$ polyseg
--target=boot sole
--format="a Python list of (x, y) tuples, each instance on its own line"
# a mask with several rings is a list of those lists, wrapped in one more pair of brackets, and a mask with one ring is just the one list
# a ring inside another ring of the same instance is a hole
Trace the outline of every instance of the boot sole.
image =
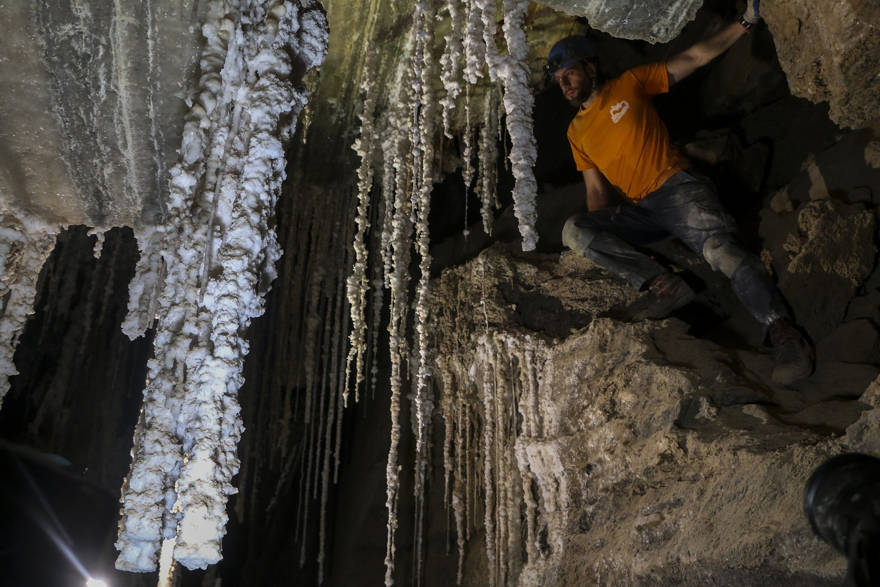
[(692, 302), (696, 297), (696, 293), (689, 289), (689, 291), (670, 300), (660, 300), (652, 296), (647, 296), (635, 302), (625, 309), (623, 314), (633, 321), (648, 320), (659, 320), (664, 319), (677, 310)]

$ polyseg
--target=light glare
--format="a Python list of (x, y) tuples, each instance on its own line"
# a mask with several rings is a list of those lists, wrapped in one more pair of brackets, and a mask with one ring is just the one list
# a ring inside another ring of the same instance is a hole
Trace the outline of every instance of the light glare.
[(86, 587), (108, 587), (107, 583), (103, 580), (89, 577), (86, 582)]

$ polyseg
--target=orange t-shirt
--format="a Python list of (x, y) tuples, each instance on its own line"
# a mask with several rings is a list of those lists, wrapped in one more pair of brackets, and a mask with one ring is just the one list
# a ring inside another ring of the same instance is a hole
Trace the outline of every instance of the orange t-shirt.
[(666, 66), (663, 61), (636, 67), (605, 83), (595, 101), (585, 109), (581, 108), (569, 126), (567, 134), (577, 168), (581, 171), (596, 167), (614, 185), (633, 201), (638, 200), (657, 189), (677, 171), (690, 167), (689, 161), (670, 145), (667, 129), (652, 104), (652, 96), (667, 92), (669, 88)]

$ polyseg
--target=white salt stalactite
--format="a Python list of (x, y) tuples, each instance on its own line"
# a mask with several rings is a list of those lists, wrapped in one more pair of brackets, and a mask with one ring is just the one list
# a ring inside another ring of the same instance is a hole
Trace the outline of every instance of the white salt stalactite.
[[(301, 22), (298, 6), (288, 2), (250, 7), (251, 28), (247, 38), (240, 27), (234, 33), (241, 42), (243, 67), (235, 83), (249, 92), (238, 125), (241, 142), (233, 141), (234, 158), (226, 161), (225, 175), (218, 183), (221, 191), (214, 210), (216, 220), (224, 224), (220, 242), (216, 242), (215, 267), (210, 272), (201, 304), (211, 312), (201, 312), (211, 345), (206, 357), (196, 363), (193, 352), (187, 358), (187, 371), (193, 374), (185, 403), (179, 425), (185, 432), (184, 449), (186, 453), (178, 483), (178, 503), (181, 513), (174, 557), (188, 568), (202, 568), (221, 560), (220, 542), (226, 530), (226, 495), (236, 492), (231, 479), (238, 471), (237, 445), (242, 428), (236, 393), (243, 383), (242, 368), (249, 346), (243, 336), (252, 319), (263, 313), (263, 300), (258, 291), (274, 278), (274, 265), (281, 253), (274, 231), (269, 225), (285, 174), (284, 141), (289, 139), (290, 128), (280, 128), (280, 118), (290, 113), (296, 119), (307, 98), (295, 92), (289, 80), (293, 65), (284, 47), (297, 44), (294, 36), (311, 29), (313, 35), (326, 36), (324, 16), (316, 11), (305, 13)], [(323, 51), (313, 56), (304, 42), (295, 52), (312, 67), (323, 59)], [(230, 57), (223, 72), (229, 83), (234, 74), (229, 70)], [(206, 388), (212, 391), (211, 397), (204, 398)], [(228, 218), (222, 206), (229, 203)], [(213, 524), (213, 533), (206, 531)]]
[(495, 42), (495, 35), (497, 28), (496, 20), (497, 16), (496, 0), (474, 0), (474, 6), (479, 13), (482, 20), (482, 32), (484, 52), (484, 58), (488, 69), (489, 79), (493, 82), (498, 81), (503, 59), (499, 52)]
[[(430, 256), (427, 224), (433, 175), (433, 131), (426, 124), (435, 101), (430, 89), (437, 86), (431, 75), (430, 45), (434, 37), (425, 24), (432, 18), (427, 0), (417, 3), (409, 43), (400, 63), (408, 59), (412, 69), (399, 68), (384, 122), (381, 194), (385, 209), (379, 246), (384, 271), (373, 279), (374, 325), (379, 321), (378, 305), (383, 284), (390, 289), (389, 334), (391, 405), (390, 447), (386, 469), (386, 507), (388, 511), (385, 584), (393, 584), (399, 489), (400, 401), (408, 370), (413, 383), (413, 414), (416, 439), (414, 583), (421, 579), (424, 492), (433, 401), (428, 384), (431, 363), (427, 341)], [(514, 208), (523, 238), (523, 250), (533, 250), (536, 244), (534, 201), (536, 186), (532, 170), (536, 158), (531, 115), (533, 101), (528, 85), (525, 39), (521, 26), (527, 4), (521, 0), (504, 2), (504, 31), (508, 54), (502, 55), (494, 43), (499, 21), (496, 0), (450, 0), (446, 8), (451, 23), (440, 64), (439, 81), (446, 93), (440, 103), (445, 135), (450, 134), (451, 114), (461, 89), (457, 74), (462, 56), (465, 99), (464, 178), (468, 191), (474, 178), (470, 87), (488, 72), (490, 80), (502, 83), (504, 110), (512, 146), (510, 157), (514, 178)], [(447, 434), (459, 434), (449, 450), (448, 438), (444, 445), (444, 469), (447, 475), (453, 470), (449, 459), (455, 458), (457, 472), (450, 488), (449, 476), (443, 479), (447, 500), (451, 500), (459, 540), (466, 539), (478, 515), (484, 516), (492, 584), (507, 582), (519, 568), (520, 556), (511, 549), (520, 532), (519, 509), (513, 505), (522, 497), (516, 477), (506, 478), (517, 467), (508, 443), (515, 434), (514, 405), (507, 403), (511, 367), (503, 364), (499, 342), (485, 338), (481, 348), (479, 393), (483, 403), (481, 414), (464, 413), (447, 419)], [(355, 146), (362, 163), (354, 269), (347, 290), (353, 325), (346, 365), (355, 365), (355, 388), (360, 389), (366, 341), (366, 294), (369, 288), (367, 240), (370, 221), (368, 180), (372, 186), (372, 162), (367, 137), (372, 131), (374, 103), (366, 96), (360, 141)], [(479, 135), (478, 186), (484, 230), (491, 232), (492, 203), (497, 203), (497, 121), (493, 90), (484, 94), (484, 116)], [(412, 355), (409, 351), (409, 263), (413, 245), (419, 255), (420, 276), (414, 306)], [(485, 499), (482, 513), (475, 503), (481, 479)], [(470, 464), (475, 454), (481, 462)]]
[(143, 335), (152, 325), (157, 315), (158, 291), (164, 278), (165, 271), (164, 260), (162, 254), (161, 244), (165, 236), (163, 227), (151, 227), (136, 230), (134, 234), (137, 242), (140, 255), (135, 268), (135, 276), (129, 284), (129, 293), (128, 312), (121, 326), (122, 331), (131, 341)]
[[(523, 429), (522, 436), (528, 438), (540, 438), (544, 434), (540, 424), (539, 401), (539, 370), (543, 360), (536, 356), (537, 352), (534, 347), (528, 347), (523, 350), (521, 358), (522, 362), (521, 373), (522, 396), (517, 406), (523, 422)], [(526, 525), (525, 543), (527, 560), (536, 562), (539, 558), (537, 525), (538, 504), (532, 493), (532, 485), (536, 478), (529, 467), (525, 466), (529, 461), (525, 444), (521, 438), (517, 438), (515, 444), (515, 454), (521, 476), (523, 500), (526, 507), (525, 517)]]
[(453, 441), (455, 437), (455, 407), (453, 394), (445, 392), (452, 390), (454, 384), (453, 374), (449, 363), (438, 359), (437, 364), (443, 395), (441, 399), (441, 408), (444, 426), (443, 457), (444, 483), (444, 504), (448, 510), (451, 503), (451, 481), (453, 477), (454, 465), (452, 453)]
[(389, 323), (391, 362), (391, 400), (390, 404), (391, 422), (389, 456), (386, 468), (386, 507), (389, 513), (385, 565), (386, 569), (385, 582), (387, 586), (393, 585), (393, 577), (395, 553), (395, 537), (397, 526), (397, 508), (399, 484), (399, 469), (397, 452), (400, 435), (400, 399), (402, 384), (402, 351), (404, 343), (401, 339), (405, 336), (405, 308), (399, 307), (406, 304), (404, 287), (409, 284), (403, 259), (409, 257), (401, 248), (409, 249), (409, 240), (405, 235), (412, 230), (407, 207), (401, 200), (406, 196), (400, 191), (396, 204), (394, 239), (394, 255), (398, 260), (391, 278), (391, 315)]
[[(439, 354), (434, 361), (434, 366), (445, 371), (441, 377), (441, 410), (448, 433), (454, 436), (444, 460), (462, 458), (463, 463), (445, 464), (453, 476), (450, 502), (454, 517), (465, 518), (464, 523), (456, 521), (459, 555), (463, 554), (469, 528), (467, 500), (460, 509), (455, 500), (461, 494), (465, 500), (475, 499), (482, 493), (482, 523), (485, 533), (488, 568), (487, 584), (503, 585), (521, 582), (525, 563), (531, 564), (530, 572), (535, 573), (547, 560), (541, 552), (538, 523), (547, 529), (554, 555), (563, 552), (561, 530), (568, 522), (557, 513), (567, 507), (563, 504), (567, 491), (564, 476), (560, 478), (558, 459), (552, 453), (546, 454), (529, 441), (544, 437), (538, 400), (542, 369), (546, 359), (545, 348), (531, 337), (497, 332), (482, 335), (462, 354)], [(471, 467), (482, 481), (482, 491), (472, 493), (469, 478)], [(478, 450), (471, 452), (469, 445), (472, 430), (479, 437)], [(540, 503), (532, 493), (533, 482), (543, 487)], [(469, 423), (471, 408), (480, 409), (472, 427)], [(476, 397), (468, 395), (468, 382), (476, 387)], [(472, 364), (467, 371), (459, 366), (463, 362)], [(531, 584), (537, 575), (531, 574), (525, 584)]]
[(367, 293), (369, 286), (367, 275), (368, 253), (366, 244), (370, 227), (370, 203), (373, 181), (374, 113), (378, 92), (374, 84), (375, 76), (371, 64), (376, 60), (368, 56), (368, 64), (361, 89), (364, 95), (362, 111), (359, 116), (361, 122), (360, 135), (355, 141), (353, 147), (361, 161), (358, 171), (357, 195), (358, 199), (356, 224), (357, 230), (353, 243), (353, 248), (355, 255), (346, 288), (352, 323), (349, 336), (349, 350), (345, 368), (344, 404), (348, 405), (348, 393), (352, 362), (355, 366), (355, 377), (354, 384), (357, 402), (360, 386), (364, 379), (364, 360), (367, 324), (365, 319)]
[[(498, 133), (497, 142), (502, 145), (503, 153), (504, 169), (509, 172), (510, 170), (510, 162), (507, 142), (504, 121), (504, 108), (496, 108), (496, 126)], [(496, 198), (495, 202), (496, 208), (500, 208), (501, 204), (496, 192)]]
[[(460, 363), (457, 356), (438, 354), (434, 362), (439, 374), (441, 400), (440, 408), (444, 423), (445, 435), (443, 448), (444, 470), (444, 501), (447, 511), (451, 510), (456, 536), (457, 565), (456, 584), (460, 584), (463, 576), (463, 567), (465, 546), (469, 538), (469, 504), (470, 488), (469, 471), (470, 459), (474, 458), (469, 449), (469, 408), (467, 390), (473, 374), (467, 372)], [(482, 403), (485, 398), (481, 395), (476, 399)]]
[(444, 52), (440, 60), (441, 70), (440, 76), (446, 95), (441, 99), (442, 115), (444, 134), (447, 138), (452, 138), (450, 119), (455, 107), (456, 101), (462, 89), (460, 73), (462, 54), (462, 34), (463, 18), (459, 0), (447, 0), (446, 9), (449, 19), (450, 32), (444, 38), (445, 43)]
[[(463, 34), (464, 65), (466, 122), (464, 160), (466, 191), (471, 184), (470, 159), (472, 152), (470, 146), (470, 85), (474, 85), (483, 74), (483, 65), (487, 67), (490, 80), (501, 82), (504, 89), (503, 105), (512, 146), (508, 157), (515, 180), (513, 191), (514, 210), (522, 237), (522, 248), (526, 251), (534, 250), (537, 242), (535, 201), (537, 189), (533, 168), (537, 158), (532, 115), (534, 99), (529, 87), (527, 59), (528, 51), (522, 24), (529, 0), (505, 0), (503, 6), (503, 29), (508, 51), (507, 55), (500, 54), (495, 42), (497, 11), (495, 0), (464, 0), (466, 17)], [(490, 138), (491, 126), (485, 119), (480, 138), (480, 173), (483, 179), (477, 186), (481, 199), (484, 230), (489, 234), (491, 230), (487, 200), (491, 195), (497, 204), (495, 161), (497, 151)], [(487, 107), (483, 108), (486, 117), (497, 111), (500, 117), (501, 109)], [(506, 140), (501, 142), (506, 150)]]
[[(462, 170), (464, 185), (465, 201), (467, 201), (468, 194), (472, 184), (474, 176), (473, 157), (473, 145), (471, 119), (470, 86), (467, 86), (465, 92), (465, 130), (462, 138), (463, 146), (463, 170)], [(465, 225), (467, 225), (467, 220), (465, 217)]]
[[(382, 310), (384, 303), (384, 294), (383, 263), (381, 258), (377, 258), (374, 263), (372, 285), (372, 313), (369, 331), (372, 335), (370, 348), (372, 354), (370, 372), (370, 400), (374, 399), (378, 382), (379, 368), (379, 334), (382, 316)], [(379, 203), (377, 216), (383, 218), (383, 230), (374, 241), (377, 250), (381, 248), (382, 233), (384, 233), (385, 205), (383, 197)], [(379, 251), (377, 257), (381, 257), (381, 251)]]
[[(342, 376), (335, 381), (336, 388), (337, 404), (336, 409), (338, 416), (336, 420), (335, 443), (333, 450), (334, 469), (333, 478), (333, 484), (338, 483), (339, 471), (341, 461), (342, 439), (342, 427), (345, 404), (344, 396), (348, 386), (348, 381)], [(337, 363), (341, 365), (347, 355), (344, 342), (345, 338), (344, 334), (347, 324), (343, 317), (350, 315), (350, 310), (340, 288), (336, 295), (336, 300), (343, 303), (342, 309), (337, 313), (334, 323), (334, 333), (338, 333), (339, 345), (335, 352)], [(350, 251), (343, 247), (339, 254), (341, 258), (340, 266), (347, 266)], [(342, 242), (347, 242), (352, 236), (350, 231), (351, 222), (344, 223), (348, 228), (343, 234)], [(326, 508), (326, 499), (323, 503), (321, 508)], [(337, 287), (342, 287), (341, 280)]]
[(489, 569), (489, 583), (491, 587), (497, 584), (497, 540), (495, 522), (496, 516), (495, 480), (496, 476), (494, 459), (496, 422), (495, 417), (495, 378), (493, 366), (491, 362), (491, 352), (488, 348), (490, 342), (484, 339), (480, 343), (484, 346), (477, 352), (483, 354), (483, 368), (481, 389), (483, 409), (483, 475), (485, 503), (484, 512), (485, 540)]
[(486, 59), (486, 51), (483, 36), (483, 28), (482, 15), (478, 5), (479, 0), (464, 0), (464, 12), (466, 16), (462, 42), (465, 62), (463, 72), (464, 78), (468, 85), (474, 85), (483, 74), (482, 70)]
[(9, 378), (18, 373), (13, 362), (13, 357), (19, 336), (25, 325), (28, 315), (32, 313), (36, 295), (37, 282), (42, 266), (54, 247), (58, 228), (36, 221), (23, 214), (0, 214), (0, 298), (6, 298), (0, 317), (0, 407), (9, 388)]
[(546, 359), (542, 356), (538, 357), (538, 353), (534, 347), (530, 347), (525, 352), (525, 362), (523, 372), (523, 387), (529, 390), (528, 403), (520, 403), (524, 421), (528, 423), (525, 434), (531, 437), (543, 437), (543, 428), (540, 417), (539, 399), (540, 369)]
[[(171, 513), (176, 500), (175, 487), (182, 462), (182, 440), (175, 428), (182, 402), (185, 361), (191, 342), (180, 330), (194, 319), (196, 311), (196, 294), (201, 273), (199, 264), (207, 244), (205, 203), (198, 200), (197, 185), (206, 172), (205, 151), (215, 133), (222, 134), (215, 107), (221, 91), (220, 73), (226, 58), (227, 44), (235, 24), (224, 16), (227, 11), (223, 4), (210, 4), (204, 29), (205, 45), (201, 58), (200, 93), (185, 122), (179, 163), (170, 170), (168, 217), (178, 222), (178, 229), (169, 231), (158, 252), (168, 269), (157, 302), (158, 321), (154, 347), (161, 350), (148, 362), (143, 404), (133, 443), (131, 468), (122, 488), (123, 505), (116, 548), (120, 551), (115, 568), (128, 571), (149, 572), (155, 569), (162, 540), (176, 537), (177, 513)], [(136, 282), (146, 279), (142, 269), (135, 277)], [(142, 251), (141, 260), (154, 253)], [(129, 305), (129, 317), (134, 309)], [(151, 267), (151, 262), (140, 267)], [(189, 325), (187, 332), (195, 330)]]
[(290, 54), (296, 55), (307, 69), (321, 62), (326, 51), (327, 31), (324, 16), (307, 1), (302, 5), (275, 1), (262, 4), (247, 4), (248, 33), (233, 21), (239, 18), (236, 2), (212, 2), (209, 7), (201, 65), (200, 92), (186, 120), (180, 161), (171, 172), (169, 218), (176, 225), (166, 233), (162, 254), (168, 271), (158, 301), (159, 320), (155, 342), (156, 356), (150, 361), (141, 424), (133, 452), (132, 468), (123, 489), (123, 515), (120, 523), (117, 568), (135, 571), (154, 571), (160, 537), (177, 539), (173, 557), (189, 568), (203, 568), (220, 560), (220, 544), (226, 525), (226, 497), (235, 490), (230, 481), (238, 471), (236, 448), (242, 429), (236, 394), (243, 381), (241, 371), (248, 346), (242, 335), (252, 319), (263, 312), (262, 296), (274, 276), (274, 264), (281, 252), (269, 224), (284, 176), (284, 142), (289, 139), (290, 128), (279, 123), (285, 116), (295, 120), (306, 99), (287, 80), (291, 72)]
[(416, 10), (416, 27), (417, 43), (413, 61), (413, 77), (418, 80), (413, 89), (414, 106), (417, 110), (418, 130), (417, 138), (418, 158), (413, 163), (414, 172), (420, 177), (413, 195), (413, 207), (416, 217), (416, 248), (419, 255), (420, 278), (416, 289), (415, 312), (415, 350), (417, 365), (415, 381), (414, 408), (417, 425), (414, 493), (415, 503), (415, 562), (413, 570), (416, 585), (421, 584), (423, 557), (425, 482), (427, 473), (430, 443), (431, 417), (433, 410), (432, 390), (429, 384), (430, 372), (428, 338), (429, 304), (430, 293), (429, 288), (431, 262), (429, 229), (430, 201), (434, 175), (434, 103), (432, 83), (434, 67), (430, 41), (433, 37), (432, 22), (429, 2), (418, 2)]
[[(385, 138), (381, 146), (383, 155), (382, 184), (381, 197), (383, 209), (382, 229), (379, 238), (378, 246), (382, 262), (383, 289), (389, 287), (394, 264), (393, 251), (393, 221), (395, 213), (395, 201), (397, 174), (397, 167), (396, 163), (400, 149), (398, 135), (394, 126), (399, 117), (394, 114), (400, 107), (400, 102), (390, 105), (391, 111), (386, 120)], [(400, 80), (396, 80), (396, 86), (400, 87)]]
[(504, 87), (503, 100), (508, 133), (512, 144), (509, 156), (515, 181), (513, 191), (514, 213), (518, 221), (524, 251), (535, 250), (538, 238), (535, 228), (536, 216), (535, 200), (537, 193), (537, 185), (534, 175), (534, 167), (537, 157), (536, 143), (534, 138), (532, 113), (534, 101), (529, 85), (527, 64), (528, 48), (522, 22), (529, 4), (528, 0), (504, 0), (504, 21), (503, 28), (509, 54), (499, 69), (499, 75)]
[(487, 235), (491, 235), (494, 220), (493, 209), (494, 204), (497, 199), (497, 159), (498, 155), (496, 137), (498, 131), (495, 114), (497, 107), (495, 100), (495, 93), (489, 89), (486, 93), (483, 110), (484, 117), (479, 139), (479, 161), (477, 191), (481, 204), (481, 215), (484, 231)]
[[(370, 273), (365, 294), (364, 307), (364, 318), (366, 327), (364, 361), (364, 379), (363, 392), (371, 399), (375, 399), (375, 387), (378, 380), (378, 357), (379, 323), (381, 319), (381, 306), (378, 307), (378, 318), (377, 314), (377, 298), (380, 302), (383, 296), (382, 265), (380, 257), (381, 222), (384, 214), (381, 195), (381, 191), (377, 189), (374, 193), (370, 211), (370, 227), (378, 227), (378, 230), (371, 230), (368, 240), (368, 253), (367, 266)], [(370, 402), (362, 402), (362, 417), (366, 418)]]
[(105, 240), (105, 234), (106, 230), (101, 228), (92, 228), (87, 231), (87, 236), (96, 236), (96, 241), (93, 250), (93, 255), (94, 259), (99, 260), (101, 257)]
[(505, 340), (496, 342), (495, 351), (496, 355), (494, 372), (495, 378), (494, 386), (495, 392), (494, 398), (496, 427), (494, 449), (496, 510), (495, 514), (496, 526), (496, 542), (498, 585), (506, 585), (515, 554), (509, 550), (511, 503), (509, 490), (511, 481), (516, 472), (510, 465), (510, 454), (509, 447), (512, 443), (510, 431), (509, 409), (517, 394), (510, 375), (511, 362), (509, 353), (503, 352), (506, 348)]
[[(385, 582), (387, 586), (393, 585), (396, 550), (396, 531), (398, 526), (399, 460), (398, 449), (400, 437), (400, 405), (404, 374), (403, 361), (407, 351), (406, 337), (409, 279), (409, 267), (412, 232), (411, 203), (407, 193), (412, 172), (405, 163), (403, 152), (406, 148), (406, 131), (410, 119), (407, 114), (405, 97), (405, 90), (411, 82), (409, 69), (402, 62), (396, 77), (395, 105), (389, 115), (389, 139), (383, 143), (384, 159), (393, 163), (386, 170), (393, 170), (393, 177), (384, 177), (386, 187), (383, 191), (386, 198), (385, 204), (391, 211), (390, 233), (383, 230), (383, 247), (390, 267), (386, 274), (387, 284), (390, 291), (388, 331), (389, 335), (390, 375), (390, 412), (391, 422), (388, 459), (386, 466), (386, 508), (388, 512), (386, 535)], [(411, 55), (414, 39), (410, 38), (407, 53)]]

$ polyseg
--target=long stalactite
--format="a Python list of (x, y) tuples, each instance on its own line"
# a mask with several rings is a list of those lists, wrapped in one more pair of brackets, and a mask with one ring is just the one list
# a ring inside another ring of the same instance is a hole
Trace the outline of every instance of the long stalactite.
[[(309, 69), (321, 63), (326, 52), (327, 32), (325, 16), (314, 4), (272, 0), (267, 2), (212, 2), (203, 31), (205, 46), (202, 54), (200, 88), (185, 125), (180, 162), (171, 171), (168, 220), (157, 250), (142, 245), (142, 256), (154, 258), (142, 264), (133, 292), (145, 292), (158, 282), (155, 271), (164, 266), (165, 273), (155, 306), (158, 319), (154, 358), (148, 363), (148, 381), (136, 434), (131, 470), (123, 488), (123, 511), (119, 527), (117, 569), (145, 572), (155, 570), (162, 540), (174, 540), (174, 559), (188, 568), (202, 568), (221, 560), (221, 540), (226, 531), (226, 497), (236, 491), (231, 479), (240, 471), (236, 449), (242, 430), (237, 393), (243, 381), (241, 371), (248, 346), (244, 333), (253, 318), (263, 313), (263, 297), (275, 275), (274, 264), (282, 254), (271, 223), (285, 172), (284, 146), (308, 97), (292, 85), (293, 55)], [(133, 313), (152, 310), (142, 297), (134, 300)], [(143, 325), (151, 320), (134, 318), (127, 323)]]

